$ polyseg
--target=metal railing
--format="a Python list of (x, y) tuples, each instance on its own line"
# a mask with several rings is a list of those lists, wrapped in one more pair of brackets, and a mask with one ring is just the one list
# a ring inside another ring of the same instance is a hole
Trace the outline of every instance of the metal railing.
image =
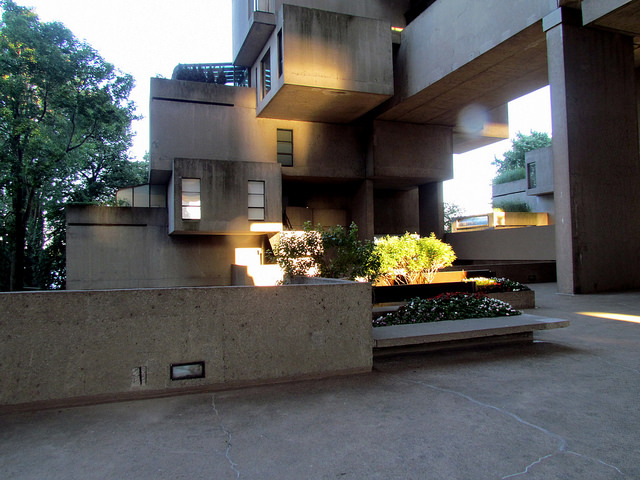
[(236, 66), (231, 63), (213, 63), (211, 64), (180, 64), (175, 67), (172, 76), (172, 80), (181, 80), (224, 85), (249, 87), (249, 80), (248, 69), (245, 67)]

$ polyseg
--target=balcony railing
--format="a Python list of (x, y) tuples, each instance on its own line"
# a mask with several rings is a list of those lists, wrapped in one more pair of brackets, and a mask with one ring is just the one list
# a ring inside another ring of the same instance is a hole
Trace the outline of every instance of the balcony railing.
[(172, 80), (182, 80), (223, 85), (249, 87), (249, 82), (248, 69), (245, 67), (236, 66), (230, 63), (216, 63), (214, 64), (180, 64), (175, 67), (172, 76)]

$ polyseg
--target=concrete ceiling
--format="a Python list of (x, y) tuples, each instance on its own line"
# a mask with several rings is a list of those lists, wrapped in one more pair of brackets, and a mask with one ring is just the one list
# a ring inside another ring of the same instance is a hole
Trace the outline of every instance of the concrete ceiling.
[(489, 111), (504, 105), (509, 101), (543, 86), (548, 83), (546, 53), (546, 38), (539, 21), (523, 31), (414, 95), (388, 107), (378, 118), (385, 120), (435, 124), (456, 127), (460, 113), (464, 108), (472, 104), (482, 105)]
[[(524, 30), (409, 98), (393, 98), (380, 109), (378, 118), (383, 120), (451, 126), (458, 135), (455, 147), (456, 152), (469, 150), (501, 139), (499, 134), (493, 139), (490, 135), (480, 134), (474, 139), (461, 133), (459, 121), (461, 112), (471, 104), (483, 105), (488, 111), (501, 108), (510, 101), (548, 84), (546, 35), (542, 27), (542, 21), (538, 21)], [(561, 6), (572, 7), (582, 6), (586, 17), (592, 4), (598, 16), (593, 19), (584, 18), (586, 26), (618, 31), (636, 38), (636, 67), (640, 65), (640, 0), (610, 0), (604, 3), (618, 2), (625, 4), (607, 14), (597, 11), (603, 7), (602, 0), (563, 1)]]

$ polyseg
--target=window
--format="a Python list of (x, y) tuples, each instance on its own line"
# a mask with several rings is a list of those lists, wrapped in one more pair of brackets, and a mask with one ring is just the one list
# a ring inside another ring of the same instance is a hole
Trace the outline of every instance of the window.
[[(272, 12), (272, 0), (253, 0), (254, 10), (257, 11), (268, 12)], [(250, 0), (250, 4), (251, 4), (251, 0)]]
[(533, 189), (537, 187), (536, 162), (532, 162), (527, 164), (528, 189)]
[(182, 178), (182, 220), (201, 220), (201, 190), (200, 179), (186, 178)]
[(261, 221), (265, 220), (265, 181), (256, 181), (250, 180), (248, 183), (248, 220), (253, 221)]
[(283, 73), (283, 55), (282, 34), (282, 30), (281, 28), (278, 32), (277, 37), (277, 44), (278, 66), (278, 77), (282, 77)]
[(269, 92), (271, 88), (271, 68), (270, 49), (268, 49), (261, 62), (261, 98), (263, 99)]
[(279, 129), (277, 131), (277, 161), (284, 166), (293, 166), (293, 130)]

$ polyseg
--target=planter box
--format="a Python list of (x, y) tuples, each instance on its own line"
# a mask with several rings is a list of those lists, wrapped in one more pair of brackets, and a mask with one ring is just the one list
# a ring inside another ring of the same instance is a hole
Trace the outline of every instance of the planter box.
[(431, 298), (444, 293), (460, 292), (473, 293), (477, 290), (475, 282), (447, 282), (443, 283), (419, 284), (384, 286), (372, 286), (373, 304), (388, 303), (395, 303), (404, 302), (416, 297), (423, 298)]
[(489, 293), (487, 296), (493, 298), (504, 301), (509, 304), (515, 309), (519, 310), (524, 309), (530, 309), (535, 308), (535, 293), (532, 289), (528, 291), (506, 292)]
[(495, 344), (515, 342), (533, 341), (533, 331), (568, 327), (571, 322), (567, 320), (543, 317), (527, 314), (515, 316), (484, 318), (390, 326), (373, 328), (374, 356), (391, 355), (399, 353), (421, 351), (430, 351), (448, 348), (454, 348), (474, 346), (485, 344)]

